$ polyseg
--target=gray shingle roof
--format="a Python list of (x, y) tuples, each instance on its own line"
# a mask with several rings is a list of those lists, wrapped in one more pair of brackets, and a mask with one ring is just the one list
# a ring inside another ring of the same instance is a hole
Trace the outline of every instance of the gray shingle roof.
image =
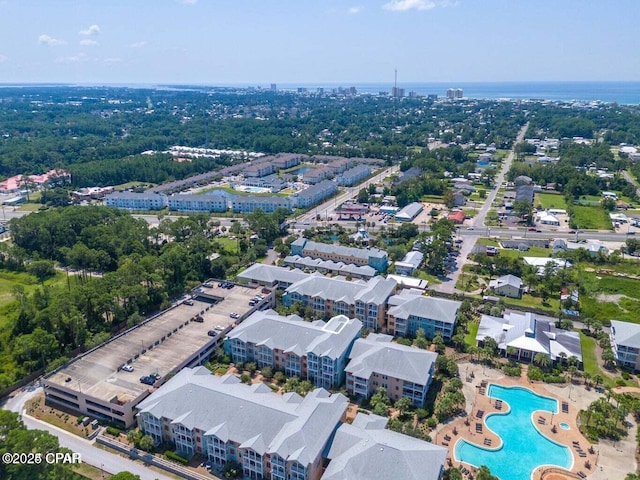
[(366, 277), (372, 277), (376, 275), (377, 271), (368, 265), (360, 266), (352, 264), (347, 264), (343, 262), (335, 262), (331, 260), (323, 260), (318, 258), (314, 259), (310, 257), (304, 257), (297, 255), (289, 255), (284, 258), (283, 263), (286, 265), (301, 265), (305, 267), (316, 269), (324, 269), (346, 275), (351, 274)]
[(307, 251), (315, 251), (325, 255), (332, 254), (357, 258), (363, 260), (367, 260), (370, 258), (387, 258), (387, 252), (376, 248), (367, 248), (363, 249), (359, 248), (309, 241), (303, 238), (300, 238), (291, 245), (299, 246), (303, 246), (303, 250), (306, 256)]
[(344, 354), (354, 338), (358, 337), (362, 328), (362, 321), (355, 319), (349, 319), (343, 315), (334, 317), (327, 323), (320, 320), (315, 322), (306, 322), (295, 314), (284, 318), (272, 310), (255, 312), (227, 335), (228, 340), (238, 339), (257, 345), (267, 344), (273, 349), (298, 352), (302, 355), (312, 352), (319, 356), (324, 356), (334, 359), (338, 358)]
[(345, 370), (360, 378), (370, 378), (373, 372), (422, 385), (426, 385), (430, 378), (430, 371), (438, 355), (435, 353), (408, 346), (392, 343), (392, 336), (372, 333), (365, 338), (356, 340), (349, 357), (350, 361)]
[(400, 294), (392, 296), (389, 300), (389, 305), (394, 305), (389, 308), (388, 313), (396, 318), (408, 319), (411, 315), (421, 318), (426, 318), (451, 324), (455, 323), (457, 318), (457, 314), (462, 302), (434, 297), (428, 297), (416, 294), (410, 291), (404, 290)]
[(343, 424), (337, 431), (328, 454), (331, 460), (321, 480), (387, 480), (391, 479), (414, 480), (439, 480), (447, 454), (446, 449), (406, 435), (385, 429), (387, 419), (374, 415), (366, 415), (359, 413), (352, 424)]
[(497, 278), (497, 279), (490, 281), (489, 286), (491, 288), (498, 288), (502, 286), (509, 285), (514, 287), (518, 289), (522, 287), (522, 281), (519, 277), (509, 274)]
[(237, 377), (229, 375), (221, 377), (214, 376), (204, 367), (184, 369), (139, 405), (140, 413), (147, 412), (157, 418), (165, 417), (190, 429), (197, 428), (207, 435), (215, 435), (225, 441), (229, 439), (256, 450), (259, 454), (276, 453), (286, 459), (295, 454), (296, 460), (305, 466), (315, 460), (321, 453), (347, 406), (348, 400), (341, 394), (330, 395), (325, 389), (315, 389), (303, 398), (296, 394), (280, 395), (273, 393), (264, 384), (249, 386), (241, 383)]
[(379, 277), (375, 277), (365, 283), (359, 282), (352, 282), (336, 278), (330, 278), (318, 275), (319, 276), (310, 276), (300, 281), (293, 284), (285, 290), (290, 293), (295, 292), (302, 296), (317, 297), (331, 300), (335, 302), (340, 301), (344, 302), (350, 305), (359, 300), (365, 303), (369, 303), (380, 304), (384, 303), (395, 288), (397, 284), (395, 280)]
[(307, 278), (310, 276), (298, 269), (291, 270), (287, 268), (279, 267), (260, 263), (256, 263), (249, 267), (238, 275), (238, 278), (256, 282), (273, 283), (277, 281), (291, 284)]
[(611, 328), (616, 344), (636, 348), (640, 348), (640, 325), (616, 320), (611, 320)]

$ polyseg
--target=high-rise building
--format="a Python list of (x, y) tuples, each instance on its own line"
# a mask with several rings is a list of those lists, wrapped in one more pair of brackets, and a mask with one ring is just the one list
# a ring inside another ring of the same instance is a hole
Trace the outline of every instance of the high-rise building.
[(446, 98), (449, 99), (459, 99), (463, 98), (463, 90), (459, 88), (456, 89), (450, 88), (446, 90)]
[(270, 86), (270, 90), (273, 92), (277, 91), (277, 85), (275, 83), (271, 83)]
[(405, 92), (404, 88), (402, 88), (394, 86), (393, 88), (392, 86), (392, 97), (396, 98), (400, 98), (404, 97), (405, 93)]

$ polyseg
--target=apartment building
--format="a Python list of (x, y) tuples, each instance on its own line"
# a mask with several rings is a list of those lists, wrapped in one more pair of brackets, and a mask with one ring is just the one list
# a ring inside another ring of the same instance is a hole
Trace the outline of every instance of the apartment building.
[(160, 210), (168, 206), (168, 201), (165, 195), (154, 193), (117, 192), (113, 192), (105, 196), (105, 205), (108, 207), (112, 207), (130, 210)]
[(392, 342), (393, 336), (371, 333), (367, 337), (356, 340), (349, 356), (349, 362), (346, 368), (346, 387), (349, 393), (369, 398), (380, 387), (385, 388), (390, 399), (394, 402), (403, 397), (410, 399), (413, 405), (420, 407), (424, 405), (426, 397), (435, 369), (436, 353)]
[(338, 191), (338, 186), (334, 181), (328, 180), (323, 180), (318, 183), (296, 193), (289, 197), (292, 207), (303, 208), (307, 208), (313, 206), (330, 197)]
[(234, 362), (256, 362), (259, 368), (270, 367), (284, 371), (287, 376), (294, 376), (307, 379), (313, 382), (316, 386), (329, 389), (338, 387), (343, 383), (344, 369), (353, 344), (361, 335), (362, 322), (356, 319), (350, 319), (344, 315), (335, 316), (326, 323), (321, 320), (313, 322), (307, 322), (297, 315), (281, 316), (273, 310), (255, 312), (227, 335), (224, 344), (225, 351), (230, 354)]
[(203, 367), (184, 369), (160, 388), (139, 404), (138, 423), (143, 432), (152, 436), (156, 443), (172, 442), (180, 454), (190, 457), (197, 453), (203, 455), (215, 469), (222, 469), (227, 462), (234, 461), (240, 463), (244, 478), (260, 480), (268, 478), (272, 480), (318, 480), (322, 474), (323, 456), (336, 429), (344, 417), (348, 403), (347, 398), (340, 394), (331, 394), (323, 389), (316, 389), (303, 398), (295, 393), (277, 394), (264, 384), (246, 385), (233, 375), (216, 376)]
[(388, 256), (386, 251), (375, 248), (363, 248), (365, 249), (316, 242), (300, 237), (291, 244), (291, 254), (303, 257), (319, 258), (325, 260), (330, 260), (347, 264), (364, 265), (368, 265), (380, 272), (384, 272), (388, 266)]
[(251, 213), (257, 209), (261, 209), (264, 213), (272, 213), (278, 208), (291, 209), (289, 200), (286, 198), (275, 196), (256, 196), (250, 195), (244, 196), (240, 195), (236, 195), (231, 198), (231, 208), (234, 213)]
[(274, 173), (275, 169), (273, 164), (263, 159), (255, 161), (250, 164), (241, 170), (245, 177), (263, 177)]
[(461, 302), (439, 298), (422, 296), (420, 292), (409, 290), (403, 290), (398, 294), (389, 298), (389, 308), (387, 314), (387, 331), (397, 336), (415, 336), (418, 329), (423, 329), (427, 338), (432, 338), (439, 332), (445, 340), (449, 340), (453, 334)]
[(345, 171), (337, 176), (337, 181), (339, 185), (347, 186), (351, 186), (365, 179), (371, 175), (371, 167), (367, 165), (357, 165), (357, 166)]
[(190, 194), (182, 195), (176, 194), (168, 197), (168, 201), (169, 209), (173, 211), (190, 212), (226, 212), (228, 209), (228, 201), (226, 197), (219, 195), (196, 195)]
[(273, 289), (274, 288), (283, 290), (293, 284), (309, 277), (309, 274), (305, 273), (298, 269), (292, 269), (271, 265), (256, 263), (246, 269), (242, 272), (238, 274), (237, 279), (238, 283), (251, 286), (260, 285)]
[(394, 291), (397, 285), (396, 281), (377, 276), (365, 283), (359, 282), (352, 282), (338, 278), (331, 278), (318, 275), (309, 275), (308, 277), (291, 285), (286, 289), (282, 298), (283, 304), (288, 307), (298, 302), (302, 303), (306, 307), (310, 307), (319, 317), (328, 318), (337, 315), (344, 315), (350, 318), (356, 318), (362, 322), (364, 327), (376, 331), (385, 328), (385, 314), (387, 301)]

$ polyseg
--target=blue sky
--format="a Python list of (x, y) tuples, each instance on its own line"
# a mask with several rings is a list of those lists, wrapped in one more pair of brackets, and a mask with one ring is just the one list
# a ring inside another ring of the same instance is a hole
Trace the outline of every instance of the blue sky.
[(640, 0), (191, 0), (0, 0), (0, 82), (161, 83), (235, 84), (302, 83), (338, 83), (393, 82), (393, 68), (398, 68), (400, 82), (608, 80), (640, 81), (640, 57), (637, 46)]

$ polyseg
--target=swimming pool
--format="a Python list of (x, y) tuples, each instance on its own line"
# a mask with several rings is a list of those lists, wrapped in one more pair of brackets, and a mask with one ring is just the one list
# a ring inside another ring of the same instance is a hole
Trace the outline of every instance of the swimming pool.
[[(454, 455), (456, 460), (468, 463), (478, 467), (486, 464), (493, 474), (498, 476), (501, 480), (530, 480), (533, 471), (541, 465), (553, 465), (570, 469), (573, 463), (573, 457), (569, 448), (552, 441), (540, 433), (532, 421), (532, 413), (536, 411), (544, 411), (558, 414), (558, 402), (554, 399), (539, 395), (526, 388), (518, 387), (506, 387), (490, 384), (487, 395), (493, 399), (503, 400), (510, 409), (508, 413), (496, 413), (488, 415), (485, 420), (486, 425), (502, 439), (502, 446), (497, 449), (482, 448), (461, 439), (455, 444)], [(476, 441), (483, 442), (480, 436)]]

